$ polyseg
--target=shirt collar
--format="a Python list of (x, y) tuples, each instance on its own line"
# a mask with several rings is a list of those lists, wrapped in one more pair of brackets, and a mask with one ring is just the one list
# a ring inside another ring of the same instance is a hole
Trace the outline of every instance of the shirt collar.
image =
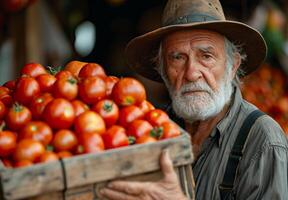
[(236, 118), (236, 116), (239, 111), (242, 100), (243, 100), (240, 89), (239, 87), (233, 84), (233, 91), (234, 91), (231, 98), (231, 102), (229, 108), (229, 109), (222, 120), (220, 120), (216, 126), (216, 130), (215, 128), (210, 135), (212, 137), (216, 136), (217, 133), (219, 136), (218, 145), (220, 146), (222, 142), (224, 134), (229, 127), (236, 123), (237, 116)]

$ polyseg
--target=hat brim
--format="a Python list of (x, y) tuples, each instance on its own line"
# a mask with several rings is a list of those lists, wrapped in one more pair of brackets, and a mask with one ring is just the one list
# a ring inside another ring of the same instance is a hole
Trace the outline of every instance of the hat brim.
[(212, 21), (186, 24), (172, 25), (164, 27), (159, 28), (155, 30), (133, 39), (129, 42), (126, 48), (126, 56), (129, 66), (138, 73), (143, 76), (151, 80), (162, 82), (161, 77), (155, 69), (155, 64), (152, 60), (158, 52), (160, 42), (165, 35), (172, 32), (179, 30), (192, 29), (201, 29), (213, 31), (223, 35), (228, 39), (235, 44), (241, 44), (242, 50), (246, 53), (247, 57), (245, 62), (241, 66), (244, 71), (246, 75), (256, 70), (260, 64), (264, 61), (267, 51), (267, 47), (265, 41), (259, 32), (253, 28), (243, 23), (235, 21), (230, 21), (227, 20), (223, 21)]

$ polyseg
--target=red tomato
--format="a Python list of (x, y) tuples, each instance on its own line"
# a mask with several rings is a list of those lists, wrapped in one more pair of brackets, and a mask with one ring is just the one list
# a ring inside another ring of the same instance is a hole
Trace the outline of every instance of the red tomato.
[(79, 85), (79, 93), (80, 99), (84, 102), (88, 104), (93, 104), (102, 99), (106, 96), (106, 87), (105, 83), (102, 78), (98, 77), (94, 76), (96, 77), (89, 77), (84, 79)]
[(55, 76), (56, 79), (69, 78), (75, 78), (75, 77), (71, 72), (66, 70), (61, 70), (63, 71), (59, 71)]
[(10, 107), (13, 101), (11, 96), (11, 92), (7, 87), (1, 86), (0, 87), (0, 100), (8, 107)]
[(16, 131), (20, 129), (31, 120), (32, 116), (30, 110), (26, 107), (22, 105), (16, 104), (14, 104), (8, 111), (5, 118), (6, 119), (6, 123), (9, 128)]
[(169, 121), (170, 121), (169, 117), (167, 113), (160, 109), (156, 109), (152, 110), (147, 113), (146, 113), (145, 117), (147, 121), (151, 123), (152, 126), (158, 126), (162, 125), (162, 123)]
[(0, 157), (7, 157), (11, 155), (15, 149), (16, 147), (16, 143), (17, 137), (16, 139), (16, 134), (10, 131), (0, 131)]
[(14, 164), (14, 166), (15, 168), (24, 167), (32, 166), (33, 164), (34, 163), (29, 160), (19, 160), (21, 161), (16, 161)]
[(104, 143), (102, 138), (98, 133), (94, 132), (90, 133), (83, 133), (79, 138), (80, 144), (82, 148), (80, 152), (80, 154), (82, 150), (82, 153), (94, 153), (104, 151), (105, 147), (104, 148)]
[(33, 139), (40, 142), (45, 146), (49, 144), (52, 140), (53, 134), (52, 130), (45, 122), (39, 121), (31, 121), (25, 125), (21, 130), (19, 134), (19, 138), (22, 139)]
[(149, 143), (157, 142), (157, 139), (149, 135), (144, 135), (140, 137), (141, 138), (136, 139), (136, 144), (140, 144)]
[(58, 158), (61, 159), (65, 158), (72, 157), (72, 153), (68, 151), (61, 151), (57, 153)]
[(70, 71), (75, 77), (78, 77), (78, 75), (82, 67), (87, 64), (86, 62), (76, 61), (70, 61), (70, 62), (66, 64), (64, 70)]
[(42, 114), (46, 106), (49, 102), (53, 100), (53, 98), (51, 94), (49, 93), (44, 93), (37, 96), (37, 97), (33, 99), (29, 107), (32, 114), (33, 119), (37, 120), (42, 118)]
[(31, 77), (36, 77), (42, 74), (47, 74), (47, 72), (45, 68), (40, 64), (38, 63), (27, 63), (29, 64), (25, 64), (23, 68), (21, 70), (21, 75), (27, 75)]
[(71, 151), (75, 149), (78, 143), (78, 141), (76, 135), (70, 130), (66, 129), (62, 129), (58, 131), (57, 131), (54, 136), (52, 143), (57, 152), (58, 151)]
[(80, 115), (82, 113), (88, 110), (89, 110), (89, 109), (88, 105), (84, 103), (80, 100), (76, 100), (78, 99), (74, 100), (71, 102), (71, 103), (75, 111), (75, 115), (76, 117)]
[(3, 158), (1, 160), (3, 164), (6, 168), (12, 168), (13, 166), (12, 162), (11, 161), (11, 160)]
[(71, 78), (65, 78), (57, 79), (55, 83), (54, 82), (53, 91), (53, 96), (56, 98), (64, 98), (68, 100), (72, 100), (76, 98), (78, 93), (78, 88), (77, 81), (75, 78), (69, 77)]
[(110, 97), (110, 96), (112, 92), (112, 90), (114, 86), (119, 80), (119, 78), (115, 76), (108, 76), (104, 78), (104, 80), (106, 84), (106, 96), (109, 97)]
[(104, 120), (107, 128), (115, 124), (117, 121), (119, 117), (119, 109), (117, 105), (111, 100), (106, 99), (100, 101), (92, 107), (92, 110), (100, 114), (100, 115)]
[(3, 119), (4, 115), (5, 117), (6, 111), (7, 110), (5, 105), (0, 99), (0, 120)]
[(37, 81), (32, 77), (22, 77), (18, 79), (14, 93), (14, 100), (18, 102), (25, 105), (28, 105), (34, 97), (40, 94), (40, 87)]
[(161, 127), (163, 128), (163, 133), (161, 137), (160, 138), (160, 139), (164, 139), (176, 137), (180, 135), (181, 135), (181, 134), (180, 130), (176, 124), (170, 121), (171, 122), (166, 122), (162, 123)]
[(129, 144), (129, 139), (126, 133), (126, 131), (123, 127), (116, 125), (114, 125), (108, 129), (102, 136), (104, 143), (106, 149), (119, 148), (117, 147), (128, 146)]
[(137, 139), (144, 135), (149, 135), (151, 130), (153, 129), (152, 125), (149, 122), (145, 120), (133, 120), (135, 121), (131, 122), (127, 130), (127, 132), (128, 136), (132, 136), (136, 138)]
[(45, 163), (53, 161), (58, 161), (59, 159), (58, 155), (56, 153), (49, 151), (45, 151), (40, 157), (38, 160), (38, 162), (43, 163)]
[(155, 108), (149, 101), (145, 100), (141, 102), (139, 106), (140, 110), (141, 109), (144, 114), (145, 114), (151, 110), (154, 110)]
[(40, 157), (45, 151), (44, 145), (40, 142), (36, 141), (32, 139), (22, 139), (24, 140), (20, 140), (16, 147), (15, 151), (14, 152), (14, 159), (17, 163), (17, 161), (26, 160), (33, 162), (34, 162), (40, 158)]
[(93, 76), (99, 76), (103, 78), (107, 77), (106, 76), (106, 74), (103, 68), (103, 67), (96, 63), (89, 63), (85, 65), (81, 68), (81, 69), (79, 73), (78, 77), (83, 78), (85, 78)]
[(6, 82), (3, 84), (3, 86), (8, 88), (8, 89), (13, 91), (14, 90), (16, 85), (16, 81), (15, 80), (11, 80)]
[(103, 134), (105, 131), (106, 130), (105, 123), (101, 116), (95, 112), (93, 111), (86, 111), (77, 117), (76, 117), (74, 125), (75, 126), (75, 130), (78, 135), (80, 135), (84, 133), (92, 133), (96, 132), (99, 134)]
[(36, 77), (36, 81), (38, 82), (41, 92), (51, 92), (52, 90), (52, 88), (56, 80), (56, 77), (50, 74), (42, 74)]
[(146, 92), (144, 86), (137, 80), (133, 78), (125, 77), (127, 78), (121, 78), (114, 86), (112, 90), (112, 97), (115, 102), (120, 106), (139, 105), (142, 101), (146, 99)]
[(67, 100), (62, 98), (56, 98), (49, 102), (46, 106), (43, 112), (43, 119), (47, 122), (50, 127), (57, 129), (67, 129), (73, 124), (75, 116), (75, 112), (73, 107), (71, 103)]
[(127, 128), (129, 124), (133, 121), (137, 119), (142, 119), (144, 116), (143, 112), (140, 109), (140, 108), (134, 105), (129, 105), (131, 106), (124, 107), (121, 109), (120, 110), (118, 122), (118, 124), (126, 128)]

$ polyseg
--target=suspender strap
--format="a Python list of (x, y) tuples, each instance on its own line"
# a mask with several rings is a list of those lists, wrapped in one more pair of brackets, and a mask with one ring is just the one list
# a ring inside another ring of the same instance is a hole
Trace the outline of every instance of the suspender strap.
[(238, 134), (232, 149), (230, 153), (226, 167), (226, 171), (225, 171), (222, 183), (219, 187), (220, 191), (221, 199), (223, 200), (227, 199), (233, 188), (239, 163), (240, 160), (243, 154), (244, 149), (246, 140), (249, 134), (251, 128), (254, 123), (257, 119), (259, 117), (263, 115), (264, 115), (264, 113), (258, 110), (254, 110), (248, 115), (243, 124)]

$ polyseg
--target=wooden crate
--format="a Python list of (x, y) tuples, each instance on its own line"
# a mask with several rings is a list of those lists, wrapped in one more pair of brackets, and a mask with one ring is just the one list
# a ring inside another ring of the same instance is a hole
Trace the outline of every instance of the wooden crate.
[(86, 154), (64, 159), (60, 161), (34, 165), (30, 167), (14, 169), (5, 168), (0, 165), (1, 184), (0, 195), (0, 199), (7, 200), (27, 199), (28, 200), (83, 200), (93, 200), (97, 199), (97, 191), (109, 181), (117, 178), (141, 181), (148, 181), (159, 180), (162, 176), (159, 164), (159, 160), (162, 150), (168, 148), (184, 192), (190, 199), (194, 199), (194, 185), (191, 165), (193, 158), (190, 141), (190, 137), (187, 133), (183, 132), (183, 134), (176, 138), (163, 140), (155, 143), (151, 143), (120, 148), (114, 150), (110, 150), (97, 154)]

